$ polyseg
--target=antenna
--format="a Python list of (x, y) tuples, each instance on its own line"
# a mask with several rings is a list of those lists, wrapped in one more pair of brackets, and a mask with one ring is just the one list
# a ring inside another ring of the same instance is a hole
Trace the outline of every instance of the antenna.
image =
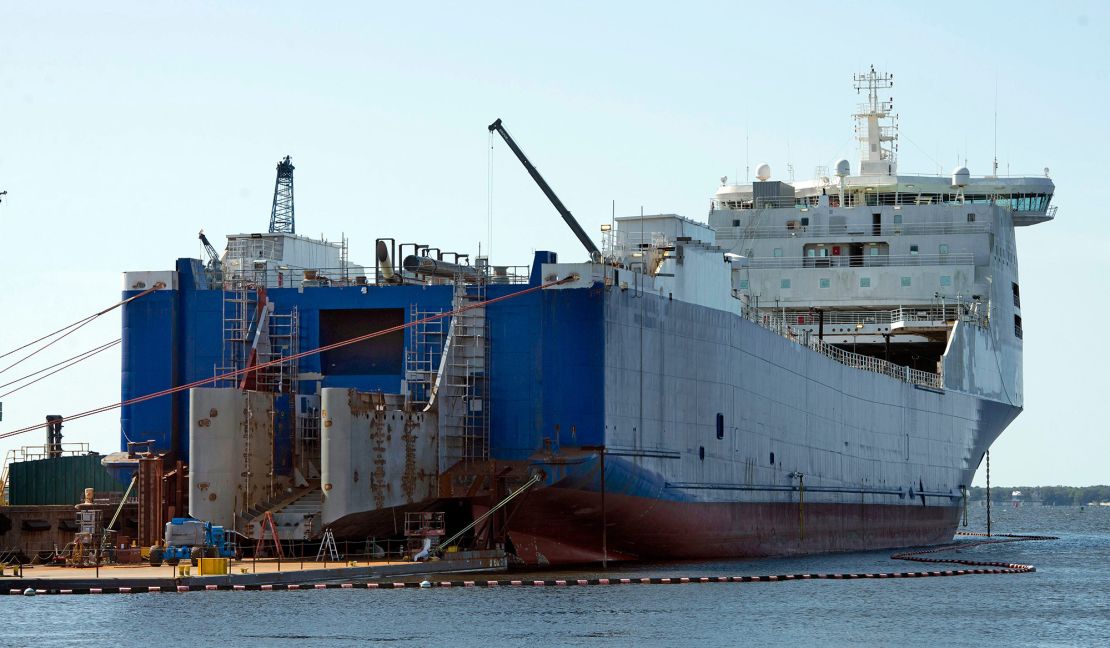
[(789, 180), (792, 185), (795, 179), (794, 166), (790, 160), (792, 159), (789, 139), (787, 139), (786, 144), (788, 161), (787, 166)]
[(994, 132), (993, 177), (997, 177), (998, 171), (997, 145), (998, 133), (998, 82), (997, 71), (996, 74), (995, 92), (994, 103)]
[(293, 175), (294, 167), (291, 162), (291, 157), (287, 156), (277, 164), (277, 171), (272, 210), (269, 228), (269, 232), (275, 232), (295, 234), (294, 204), (293, 193)]
[(750, 136), (746, 123), (745, 134), (745, 182), (750, 183)]

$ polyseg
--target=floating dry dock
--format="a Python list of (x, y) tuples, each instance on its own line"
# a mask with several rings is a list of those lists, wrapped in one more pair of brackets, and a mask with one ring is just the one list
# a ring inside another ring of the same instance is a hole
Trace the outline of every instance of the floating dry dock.
[(476, 572), (501, 572), (508, 567), (504, 552), (484, 550), (454, 553), (450, 559), (419, 563), (377, 561), (349, 563), (345, 562), (285, 561), (234, 561), (228, 575), (198, 576), (179, 576), (178, 567), (140, 565), (87, 568), (40, 566), (25, 566), (22, 577), (0, 579), (0, 592), (31, 588), (41, 593), (85, 593), (93, 591), (105, 593), (140, 591), (175, 591), (180, 587), (203, 590), (208, 586), (236, 587), (254, 587), (266, 585), (298, 585), (328, 583), (345, 583), (393, 578), (431, 576), (438, 574)]

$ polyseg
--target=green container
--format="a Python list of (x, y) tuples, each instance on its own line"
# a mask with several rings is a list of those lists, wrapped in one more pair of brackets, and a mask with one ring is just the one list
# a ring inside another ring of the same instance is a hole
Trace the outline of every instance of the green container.
[(75, 505), (83, 501), (85, 488), (93, 488), (97, 493), (126, 491), (126, 485), (114, 480), (101, 462), (103, 455), (80, 455), (11, 463), (9, 469), (9, 501), (11, 505), (53, 505), (68, 504)]

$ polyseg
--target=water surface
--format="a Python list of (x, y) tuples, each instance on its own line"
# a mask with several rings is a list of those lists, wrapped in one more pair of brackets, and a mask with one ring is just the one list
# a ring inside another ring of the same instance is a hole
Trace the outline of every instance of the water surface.
[[(357, 590), (11, 597), (0, 597), (5, 622), (0, 628), (0, 646), (218, 646), (240, 648), (270, 646), (450, 646), (454, 648), (501, 646), (665, 645), (716, 646), (777, 644), (851, 646), (1043, 646), (1106, 645), (1110, 634), (1110, 507), (1027, 507), (995, 507), (994, 531), (1057, 535), (1058, 541), (1013, 543), (964, 549), (961, 557), (1035, 564), (1037, 573), (915, 579), (547, 588)], [(791, 559), (673, 563), (612, 569), (609, 577), (742, 575), (826, 572), (907, 571), (946, 569), (889, 559), (889, 552), (866, 552)], [(542, 577), (596, 578), (600, 570), (545, 572)], [(984, 510), (972, 505), (968, 530), (983, 531)]]

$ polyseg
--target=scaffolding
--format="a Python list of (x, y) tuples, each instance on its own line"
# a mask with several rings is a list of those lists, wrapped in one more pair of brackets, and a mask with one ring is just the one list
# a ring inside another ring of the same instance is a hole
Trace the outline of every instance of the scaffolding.
[(317, 480), (321, 458), (320, 413), (318, 396), (307, 397), (299, 395), (296, 410), (296, 424), (295, 431), (297, 442), (297, 451), (295, 459), (295, 467), (307, 481)]
[[(449, 465), (457, 461), (470, 462), (486, 461), (489, 457), (489, 384), (490, 346), (488, 342), (488, 323), (485, 306), (475, 306), (456, 315), (452, 330), (452, 340), (445, 373), (446, 391), (444, 395), (451, 405), (441, 409), (445, 427), (446, 453)], [(468, 286), (460, 281), (456, 283), (455, 309), (485, 302), (485, 283), (479, 283)]]
[[(222, 341), (221, 364), (213, 369), (216, 376), (224, 375), (245, 369), (250, 365), (253, 350), (255, 363), (262, 364), (280, 361), (276, 364), (259, 370), (253, 381), (256, 389), (275, 393), (295, 393), (298, 379), (296, 360), (281, 361), (296, 355), (299, 348), (299, 313), (295, 306), (289, 313), (279, 314), (274, 312), (272, 303), (265, 299), (265, 291), (258, 289), (252, 281), (233, 280), (224, 285), (222, 308)], [(238, 375), (216, 381), (216, 387), (236, 387), (244, 383), (244, 376)]]
[(283, 314), (270, 313), (268, 320), (268, 344), (260, 345), (257, 360), (259, 364), (278, 362), (257, 372), (257, 389), (261, 391), (290, 394), (297, 392), (298, 369), (296, 361), (287, 359), (297, 355), (299, 346), (299, 315), (298, 310), (295, 306), (289, 313)]
[[(257, 293), (251, 283), (243, 280), (234, 280), (225, 285), (222, 294), (222, 339), (221, 364), (213, 368), (216, 376), (225, 375), (245, 368), (249, 359), (250, 342), (249, 338), (251, 325), (257, 313)], [(215, 387), (237, 387), (240, 381), (238, 375), (216, 381)]]
[(420, 409), (430, 404), (445, 344), (445, 322), (447, 318), (439, 318), (429, 321), (424, 321), (433, 316), (438, 315), (443, 311), (420, 311), (414, 303), (409, 309), (411, 321), (419, 322), (411, 329), (411, 337), (405, 353), (405, 386), (406, 402), (410, 408)]

